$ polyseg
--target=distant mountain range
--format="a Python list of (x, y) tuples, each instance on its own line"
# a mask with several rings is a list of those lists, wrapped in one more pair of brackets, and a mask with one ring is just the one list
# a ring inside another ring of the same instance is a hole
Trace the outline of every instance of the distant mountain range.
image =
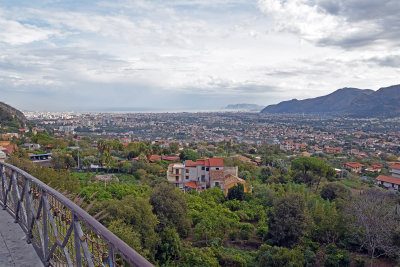
[(2, 102), (0, 102), (0, 124), (2, 127), (6, 127), (19, 128), (24, 127), (28, 122), (28, 121), (22, 112)]
[(254, 104), (248, 104), (244, 103), (242, 104), (231, 104), (227, 105), (224, 109), (233, 110), (238, 110), (255, 111), (260, 111), (265, 107), (263, 106), (262, 106)]
[(332, 93), (324, 96), (302, 100), (292, 99), (294, 100), (284, 101), (278, 104), (268, 106), (260, 112), (265, 114), (272, 113), (328, 113), (341, 114), (356, 117), (393, 117), (400, 116), (400, 84), (388, 87), (378, 89), (380, 90), (375, 91), (368, 89), (346, 88), (339, 89)]

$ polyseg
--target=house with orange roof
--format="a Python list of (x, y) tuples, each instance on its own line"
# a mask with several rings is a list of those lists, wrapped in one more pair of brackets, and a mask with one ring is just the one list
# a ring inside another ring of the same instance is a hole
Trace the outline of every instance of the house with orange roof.
[(157, 161), (160, 161), (161, 160), (161, 156), (157, 155), (151, 155), (149, 158), (149, 162), (153, 163)]
[(5, 146), (10, 144), (10, 141), (0, 141), (0, 146)]
[(17, 147), (17, 145), (13, 144), (8, 144), (10, 145), (6, 145), (0, 146), (0, 150), (4, 152), (4, 153), (8, 155), (12, 154)]
[(225, 177), (224, 186), (225, 184), (224, 193), (226, 197), (228, 194), (229, 189), (239, 184), (243, 184), (244, 190), (244, 192), (249, 192), (248, 185), (247, 187), (246, 181), (234, 175), (233, 175), (230, 174)]
[(345, 162), (347, 163), (343, 164), (343, 168), (349, 170), (351, 171), (349, 172), (357, 173), (361, 173), (363, 171), (364, 165), (357, 162)]
[(386, 188), (386, 189), (399, 190), (400, 192), (400, 164), (394, 164), (389, 167), (391, 172), (391, 175), (379, 175), (376, 179), (376, 183)]
[(337, 154), (342, 153), (342, 148), (339, 148), (326, 146), (325, 149), (326, 153), (331, 154)]

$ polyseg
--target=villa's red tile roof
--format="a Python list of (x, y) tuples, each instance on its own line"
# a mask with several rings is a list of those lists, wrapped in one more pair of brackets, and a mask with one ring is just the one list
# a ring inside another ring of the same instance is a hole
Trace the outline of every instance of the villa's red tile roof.
[(363, 167), (364, 165), (357, 162), (348, 162), (344, 164), (348, 166), (350, 167), (353, 168)]
[(400, 185), (400, 178), (398, 178), (386, 175), (379, 175), (376, 179), (376, 180), (385, 182)]
[(199, 187), (201, 185), (197, 185), (195, 181), (191, 181), (186, 183), (185, 182), (185, 187), (194, 188), (195, 189)]
[(398, 170), (400, 170), (400, 164), (393, 164), (395, 165), (391, 165), (390, 168)]

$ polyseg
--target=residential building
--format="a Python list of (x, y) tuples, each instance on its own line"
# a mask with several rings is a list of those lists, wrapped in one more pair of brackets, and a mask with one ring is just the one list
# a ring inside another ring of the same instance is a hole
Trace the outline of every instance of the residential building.
[(344, 164), (343, 167), (344, 168), (348, 170), (350, 170), (350, 172), (357, 173), (361, 173), (363, 170), (364, 165), (357, 162), (348, 162)]
[(394, 164), (389, 167), (391, 170), (391, 175), (379, 175), (376, 179), (378, 185), (382, 185), (383, 186), (387, 189), (399, 190), (400, 192), (400, 164)]
[(227, 190), (235, 184), (246, 182), (238, 177), (238, 167), (224, 167), (223, 160), (222, 158), (210, 158), (208, 159), (200, 159), (196, 161), (187, 160), (182, 163), (171, 164), (168, 166), (167, 177), (168, 181), (172, 183), (177, 187), (185, 191), (196, 190), (200, 192), (209, 188), (218, 187), (227, 195)]

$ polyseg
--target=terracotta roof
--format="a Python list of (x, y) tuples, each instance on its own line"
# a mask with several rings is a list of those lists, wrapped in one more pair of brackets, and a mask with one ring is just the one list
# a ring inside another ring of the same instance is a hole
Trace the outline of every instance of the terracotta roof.
[(393, 164), (395, 165), (391, 165), (390, 168), (398, 170), (400, 170), (400, 164)]
[(223, 167), (223, 159), (221, 158), (211, 158), (209, 159), (200, 159), (195, 162), (194, 162), (190, 160), (185, 161), (185, 166), (188, 167), (194, 167), (198, 165), (204, 165), (208, 167)]
[(149, 159), (150, 162), (155, 162), (153, 161), (158, 160), (162, 157), (158, 155), (151, 155)]
[(236, 176), (230, 174), (226, 176), (225, 181), (225, 185), (228, 186), (230, 184), (239, 182), (246, 183), (246, 181)]
[(346, 165), (353, 168), (361, 167), (365, 166), (364, 165), (357, 162), (348, 162), (344, 164)]
[(179, 161), (180, 159), (179, 157), (171, 156), (162, 156), (161, 158), (162, 160), (173, 161)]
[(185, 187), (194, 188), (196, 188), (200, 186), (201, 185), (197, 185), (195, 181), (191, 181), (186, 183), (185, 182)]
[(210, 173), (210, 178), (213, 180), (224, 180), (225, 176), (224, 174), (224, 170), (211, 170)]
[(205, 166), (210, 167), (223, 167), (223, 159), (221, 158), (209, 158), (211, 159), (206, 159), (205, 162)]
[(197, 166), (196, 162), (194, 162), (190, 160), (186, 160), (185, 163), (185, 167), (193, 167)]
[(207, 160), (204, 159), (198, 159), (196, 162), (197, 165), (205, 165), (205, 161)]
[(383, 166), (377, 165), (370, 165), (374, 168), (381, 168)]
[(376, 180), (386, 182), (395, 184), (400, 185), (400, 178), (398, 178), (386, 175), (379, 175), (376, 179)]

